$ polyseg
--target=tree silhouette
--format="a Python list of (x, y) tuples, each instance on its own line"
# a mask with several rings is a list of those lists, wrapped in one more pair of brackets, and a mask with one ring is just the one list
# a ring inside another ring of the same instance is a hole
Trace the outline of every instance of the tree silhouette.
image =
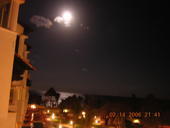
[(80, 113), (81, 109), (82, 111), (83, 105), (83, 98), (79, 96), (74, 95), (72, 96), (71, 96), (61, 101), (60, 105), (59, 103), (59, 108), (61, 109), (65, 109), (65, 108), (69, 109), (75, 114)]

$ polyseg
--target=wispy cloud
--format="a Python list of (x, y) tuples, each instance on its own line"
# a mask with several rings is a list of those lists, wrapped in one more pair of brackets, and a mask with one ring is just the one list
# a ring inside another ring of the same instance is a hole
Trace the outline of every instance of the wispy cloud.
[(35, 15), (31, 17), (30, 22), (36, 25), (36, 27), (41, 27), (50, 28), (53, 24), (53, 22), (49, 19), (42, 16), (39, 16)]

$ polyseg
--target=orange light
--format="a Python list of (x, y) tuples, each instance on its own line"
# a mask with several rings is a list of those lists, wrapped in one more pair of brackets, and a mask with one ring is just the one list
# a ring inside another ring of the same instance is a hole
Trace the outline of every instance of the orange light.
[(72, 124), (74, 123), (71, 119), (70, 124), (70, 125), (74, 125)]
[(68, 109), (64, 109), (63, 111), (64, 113), (68, 113), (70, 111)]
[(52, 112), (51, 118), (54, 119), (56, 118), (55, 114), (53, 113)]
[(63, 125), (59, 124), (59, 128), (62, 128), (62, 126)]
[(47, 110), (47, 113), (51, 112), (49, 111), (51, 110)]
[(86, 112), (82, 111), (82, 115), (86, 115)]
[(50, 118), (46, 118), (47, 121), (51, 121), (51, 119)]
[(135, 124), (140, 124), (140, 120), (138, 119), (134, 119), (133, 122)]
[(36, 105), (34, 104), (33, 103), (30, 107), (32, 108), (30, 109), (36, 109)]

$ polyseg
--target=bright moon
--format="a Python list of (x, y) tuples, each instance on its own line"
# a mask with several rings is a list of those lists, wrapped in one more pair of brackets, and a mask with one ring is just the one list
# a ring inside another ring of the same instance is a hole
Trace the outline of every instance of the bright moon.
[(61, 15), (63, 16), (58, 16), (53, 20), (59, 23), (62, 23), (66, 26), (70, 26), (70, 25), (72, 22), (73, 17), (71, 13), (72, 12), (66, 11)]
[(72, 18), (72, 14), (68, 11), (67, 11), (63, 13), (63, 16), (62, 16), (65, 22), (71, 22)]

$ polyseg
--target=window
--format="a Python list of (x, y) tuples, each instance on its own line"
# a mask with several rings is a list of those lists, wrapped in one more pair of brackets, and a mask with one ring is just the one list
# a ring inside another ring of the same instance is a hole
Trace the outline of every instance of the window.
[(8, 20), (10, 9), (10, 0), (4, 0), (0, 1), (0, 26), (7, 28), (8, 26)]

